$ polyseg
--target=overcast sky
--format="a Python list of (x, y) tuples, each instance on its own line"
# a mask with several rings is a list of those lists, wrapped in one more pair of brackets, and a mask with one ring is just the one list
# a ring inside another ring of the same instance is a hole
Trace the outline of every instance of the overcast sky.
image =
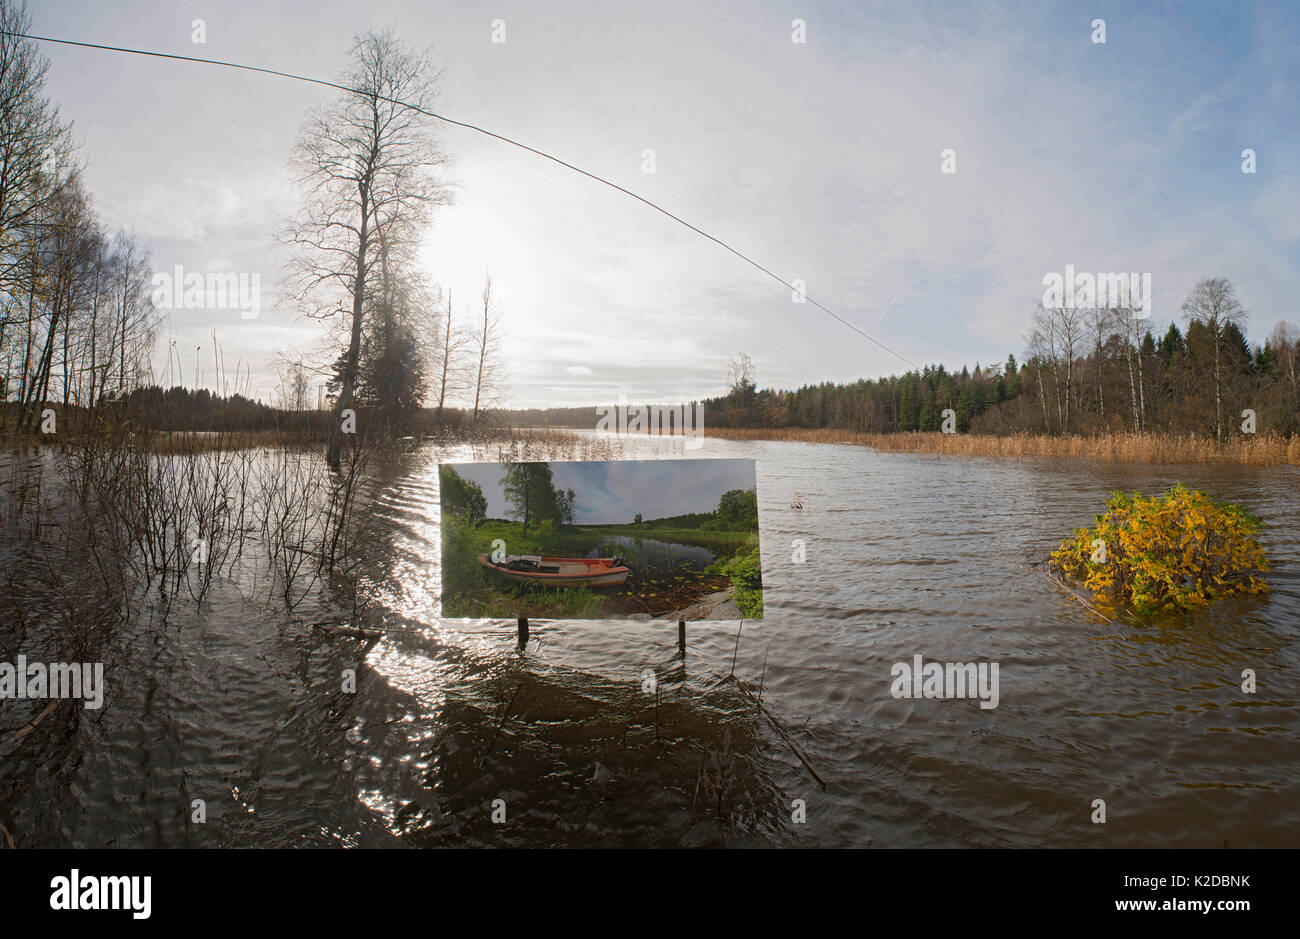
[[(742, 251), (912, 361), (960, 367), (1020, 354), (1031, 308), (1053, 270), (1152, 272), (1155, 325), (1169, 322), (1192, 283), (1206, 275), (1232, 278), (1251, 317), (1247, 334), (1261, 343), (1277, 319), (1299, 320), (1300, 206), (1300, 4), (1023, 4), (591, 2), (214, 2), (41, 0), (31, 6), (37, 34), (228, 60), (337, 79), (354, 32), (392, 25), (413, 45), (431, 45), (444, 72), (438, 111), (518, 139), (635, 191)], [(716, 245), (621, 194), (547, 161), (467, 130), (441, 125), (438, 139), (455, 160), (456, 205), (438, 211), (424, 258), (463, 311), (491, 267), (505, 318), (510, 404), (522, 407), (655, 399), (680, 400), (722, 391), (727, 360), (743, 350), (753, 358), (761, 387), (901, 373), (907, 366)], [(152, 243), (155, 268), (260, 273), (264, 312), (249, 322), (236, 311), (170, 313), (162, 341), (184, 350), (184, 383), (194, 384), (194, 352), (205, 362), (215, 329), (227, 366), (249, 369), (252, 394), (271, 397), (275, 350), (312, 348), (320, 328), (277, 302), (274, 236), (297, 204), (285, 163), (305, 110), (331, 97), (323, 87), (200, 65), (46, 44), (49, 93), (75, 123), (91, 191), (106, 222), (129, 227)], [(1241, 173), (1242, 149), (1257, 151), (1257, 173)], [(941, 150), (956, 151), (956, 174), (941, 174)], [(205, 19), (206, 44), (191, 42), (194, 18)], [(1106, 20), (1106, 44), (1092, 43), (1094, 18)], [(806, 43), (791, 42), (794, 18), (806, 21)], [(494, 19), (506, 21), (505, 43), (492, 43)], [(654, 150), (655, 173), (642, 173), (644, 150)]]
[[(630, 524), (638, 512), (647, 520), (716, 510), (722, 494), (733, 489), (751, 489), (756, 487), (755, 465), (753, 460), (690, 459), (680, 460), (577, 462), (550, 462), (554, 486), (561, 490), (574, 489), (574, 523), (579, 524)], [(509, 507), (501, 483), (508, 465), (497, 463), (448, 464), (460, 475), (479, 484), (487, 500), (487, 518), (505, 518)]]

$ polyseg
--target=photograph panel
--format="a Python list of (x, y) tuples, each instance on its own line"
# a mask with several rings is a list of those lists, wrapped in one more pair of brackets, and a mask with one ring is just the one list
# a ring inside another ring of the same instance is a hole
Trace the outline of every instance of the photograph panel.
[(672, 460), (440, 464), (439, 470), (442, 544), (442, 616), (484, 618), (731, 620), (763, 618), (756, 470), (754, 460), (692, 459)]

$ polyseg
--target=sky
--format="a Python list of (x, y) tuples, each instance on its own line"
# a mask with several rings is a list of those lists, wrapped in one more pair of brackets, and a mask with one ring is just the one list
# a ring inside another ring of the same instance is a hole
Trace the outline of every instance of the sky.
[[(1278, 320), (1299, 322), (1300, 234), (1300, 4), (960, 3), (601, 3), (217, 2), (43, 0), (31, 6), (37, 35), (214, 58), (335, 80), (356, 32), (392, 25), (412, 46), (430, 46), (442, 71), (438, 113), (506, 135), (628, 188), (735, 248), (883, 344), (884, 350), (715, 243), (628, 197), (556, 164), (461, 127), (437, 126), (437, 142), (453, 159), (454, 204), (437, 210), (422, 255), (430, 279), (450, 290), (456, 311), (466, 317), (490, 270), (504, 323), (505, 406), (536, 407), (606, 403), (619, 397), (675, 403), (724, 392), (729, 359), (747, 352), (762, 388), (877, 377), (935, 361), (957, 369), (1021, 356), (1029, 317), (1049, 272), (1151, 272), (1156, 331), (1177, 318), (1183, 296), (1202, 277), (1229, 277), (1248, 312), (1247, 336), (1261, 344)], [(331, 100), (332, 90), (286, 79), (167, 60), (43, 43), (52, 64), (46, 89), (75, 125), (89, 188), (106, 223), (132, 230), (151, 243), (155, 271), (258, 273), (263, 295), (256, 320), (233, 310), (169, 310), (155, 370), (175, 354), (178, 383), (216, 387), (213, 340), (221, 347), (225, 384), (270, 401), (277, 386), (275, 359), (319, 348), (322, 330), (282, 297), (276, 236), (299, 204), (286, 162), (306, 110)], [(1255, 150), (1256, 173), (1241, 172), (1245, 148)], [(955, 151), (955, 172), (943, 173), (943, 150)], [(194, 43), (194, 19), (202, 17), (205, 43)], [(1094, 42), (1096, 18), (1105, 20), (1105, 43)]]
[[(575, 524), (630, 524), (638, 512), (647, 520), (691, 513), (704, 513), (716, 510), (721, 496), (729, 490), (756, 488), (756, 474), (754, 460), (688, 459), (676, 460), (578, 462), (550, 462), (555, 489), (575, 491), (574, 520)], [(506, 518), (509, 508), (501, 483), (508, 465), (499, 463), (475, 463), (471, 464), (449, 464), (458, 474), (479, 484), (487, 501), (487, 518)]]

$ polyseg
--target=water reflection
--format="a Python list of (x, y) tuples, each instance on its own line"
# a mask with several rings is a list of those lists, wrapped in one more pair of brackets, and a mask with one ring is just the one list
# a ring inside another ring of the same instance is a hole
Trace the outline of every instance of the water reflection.
[[(605, 535), (602, 541), (619, 546), (622, 550), (622, 555), (630, 563), (637, 578), (642, 581), (649, 581), (690, 570), (700, 571), (715, 560), (714, 553), (703, 547), (672, 543), (646, 538), (639, 538), (623, 535)], [(602, 549), (598, 546), (585, 556), (590, 557), (599, 556)]]

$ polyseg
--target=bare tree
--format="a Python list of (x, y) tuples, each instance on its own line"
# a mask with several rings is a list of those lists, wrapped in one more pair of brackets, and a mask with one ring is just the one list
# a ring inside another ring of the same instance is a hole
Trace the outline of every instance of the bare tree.
[(1035, 369), (1040, 400), (1042, 404), (1045, 431), (1050, 433), (1052, 429), (1050, 422), (1048, 405), (1049, 399), (1043, 377), (1045, 368), (1052, 378), (1053, 396), (1058, 419), (1057, 429), (1064, 427), (1064, 414), (1062, 397), (1060, 392), (1056, 330), (1055, 320), (1045, 307), (1039, 304), (1032, 316), (1031, 329), (1026, 339), (1028, 359)]
[(746, 353), (740, 353), (738, 357), (728, 361), (728, 382), (731, 393), (741, 399), (745, 399), (755, 386), (755, 371), (752, 359)]
[(1213, 372), (1215, 411), (1215, 429), (1216, 441), (1222, 442), (1223, 437), (1222, 380), (1222, 363), (1225, 327), (1230, 323), (1240, 326), (1247, 318), (1247, 314), (1235, 296), (1235, 289), (1230, 281), (1224, 278), (1208, 278), (1200, 281), (1190, 291), (1181, 308), (1189, 322), (1200, 322), (1209, 329), (1214, 343)]
[(56, 213), (54, 203), (63, 182), (75, 176), (69, 128), (61, 122), (57, 110), (42, 94), (48, 64), (34, 42), (19, 35), (30, 32), (31, 20), (25, 3), (0, 0), (0, 296), (4, 296), (0, 341), (5, 360), (5, 396), (17, 372), (19, 401), (25, 407), (47, 392), (54, 344), (72, 298), (74, 264), (64, 263), (57, 279), (52, 269), (61, 263), (55, 252), (56, 243), (69, 248), (76, 235), (75, 227), (64, 224), (80, 213), (74, 210), (75, 198), (64, 198)]
[(482, 318), (476, 326), (473, 335), (476, 363), (476, 372), (474, 386), (473, 420), (477, 421), (479, 414), (493, 403), (498, 392), (503, 367), (500, 356), (501, 325), (499, 316), (492, 304), (492, 279), (489, 273), (486, 277), (482, 294)]
[(1294, 413), (1300, 396), (1300, 331), (1294, 323), (1280, 321), (1275, 324), (1269, 342), (1277, 357), (1279, 373), (1289, 383), (1289, 393), (1287, 397), (1290, 410)]
[(313, 371), (307, 367), (300, 356), (296, 361), (282, 357), (276, 368), (279, 379), (279, 395), (282, 409), (296, 411), (302, 411), (307, 409), (309, 402), (309, 390)]
[(1030, 357), (1050, 363), (1058, 414), (1059, 428), (1062, 433), (1069, 433), (1072, 427), (1075, 407), (1075, 366), (1085, 339), (1086, 324), (1083, 310), (1079, 308), (1056, 307), (1048, 308), (1039, 302), (1033, 316), (1029, 345)]
[(113, 242), (109, 268), (109, 279), (113, 319), (103, 382), (106, 387), (115, 362), (117, 371), (116, 393), (120, 395), (141, 384), (156, 338), (160, 315), (154, 305), (149, 291), (151, 259), (149, 252), (141, 246), (135, 237), (120, 231)]
[(1099, 307), (1092, 310), (1087, 318), (1087, 326), (1093, 336), (1094, 370), (1099, 418), (1103, 428), (1105, 425), (1105, 394), (1104, 387), (1105, 367), (1105, 347), (1112, 330), (1112, 311)]
[(22, 278), (25, 256), (33, 238), (38, 237), (40, 215), (54, 196), (60, 168), (70, 170), (72, 144), (68, 125), (61, 121), (57, 108), (42, 96), (44, 80), (49, 64), (32, 41), (20, 36), (31, 31), (31, 18), (25, 3), (0, 0), (0, 290), (16, 293), (15, 277)]
[[(43, 332), (36, 357), (25, 362), (24, 371), (33, 370), (22, 401), (24, 408), (43, 405), (49, 398), (56, 349), (61, 345), (64, 350), (60, 371), (65, 406), (68, 402), (68, 381), (71, 319), (83, 300), (86, 263), (98, 239), (97, 226), (78, 173), (74, 172), (57, 187), (48, 217), (42, 224), (38, 239), (38, 251), (46, 259), (39, 287), (35, 281), (29, 287), (29, 310), (33, 311), (38, 297), (43, 303), (43, 317), (29, 317), (29, 325), (35, 318)], [(19, 425), (25, 427), (34, 423), (34, 415), (29, 413)]]
[(1130, 301), (1124, 305), (1112, 308), (1108, 313), (1117, 325), (1124, 352), (1130, 387), (1130, 404), (1134, 431), (1140, 434), (1146, 431), (1146, 410), (1144, 364), (1142, 353), (1141, 324), (1145, 321), (1139, 314), (1139, 308)]
[(459, 360), (466, 350), (466, 337), (454, 326), (452, 292), (448, 289), (446, 306), (438, 331), (438, 336), (434, 356), (435, 379), (438, 383), (437, 404), (437, 421), (441, 425), (445, 405), (449, 395), (455, 396), (463, 381), (463, 366)]
[(330, 465), (338, 466), (342, 442), (339, 417), (354, 405), (370, 276), (376, 263), (380, 236), (418, 230), (431, 206), (448, 202), (448, 191), (436, 171), (447, 163), (428, 132), (429, 118), (413, 108), (431, 109), (439, 75), (432, 69), (429, 54), (410, 51), (390, 31), (366, 33), (356, 38), (351, 50), (352, 64), (340, 82), (350, 88), (331, 107), (310, 114), (295, 144), (293, 163), (306, 190), (300, 218), (290, 226), (283, 238), (294, 250), (289, 279), (291, 293), (309, 315), (326, 318), (343, 312), (350, 315), (349, 343), (342, 362), (341, 390), (335, 405), (334, 428), (328, 453)]

